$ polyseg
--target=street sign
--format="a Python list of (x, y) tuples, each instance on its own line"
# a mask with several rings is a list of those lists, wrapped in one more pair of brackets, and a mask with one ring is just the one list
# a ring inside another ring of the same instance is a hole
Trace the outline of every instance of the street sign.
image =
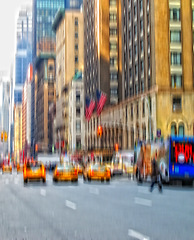
[(161, 129), (157, 129), (157, 137), (160, 138), (161, 136)]

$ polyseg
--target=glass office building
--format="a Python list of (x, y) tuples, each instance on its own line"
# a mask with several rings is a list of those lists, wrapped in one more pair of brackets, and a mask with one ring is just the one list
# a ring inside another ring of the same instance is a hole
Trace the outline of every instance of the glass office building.
[(14, 104), (23, 102), (22, 101), (22, 91), (23, 85), (26, 79), (27, 71), (29, 63), (32, 61), (32, 48), (31, 44), (32, 40), (32, 8), (28, 6), (25, 6), (27, 7), (21, 9), (18, 16), (17, 23), (17, 45), (15, 59), (15, 77), (14, 98)]

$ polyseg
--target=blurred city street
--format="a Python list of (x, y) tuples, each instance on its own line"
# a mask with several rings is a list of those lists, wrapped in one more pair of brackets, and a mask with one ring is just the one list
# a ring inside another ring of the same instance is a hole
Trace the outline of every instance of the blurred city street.
[(1, 214), (0, 223), (0, 239), (27, 240), (39, 239), (72, 240), (120, 240), (146, 239), (154, 240), (161, 239), (172, 240), (193, 239), (193, 223), (194, 209), (193, 205), (194, 193), (194, 188), (187, 186), (182, 187), (178, 186), (164, 186), (163, 193), (159, 193), (157, 186), (151, 194), (149, 191), (149, 184), (145, 183), (138, 186), (136, 182), (123, 177), (112, 179), (110, 183), (102, 182), (83, 182), (82, 176), (79, 177), (78, 183), (61, 183), (53, 184), (52, 175), (47, 174), (47, 181), (45, 185), (41, 182), (31, 182), (24, 186), (22, 174), (18, 174), (13, 171), (13, 174), (0, 174), (0, 210)]

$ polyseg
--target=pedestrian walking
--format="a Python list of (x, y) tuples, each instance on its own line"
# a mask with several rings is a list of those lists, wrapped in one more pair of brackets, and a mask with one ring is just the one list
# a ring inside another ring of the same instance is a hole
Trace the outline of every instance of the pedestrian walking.
[(150, 192), (154, 191), (153, 190), (154, 184), (156, 183), (158, 184), (158, 188), (161, 193), (162, 191), (162, 184), (159, 170), (157, 160), (157, 152), (156, 150), (155, 155), (152, 161), (152, 182), (150, 188)]

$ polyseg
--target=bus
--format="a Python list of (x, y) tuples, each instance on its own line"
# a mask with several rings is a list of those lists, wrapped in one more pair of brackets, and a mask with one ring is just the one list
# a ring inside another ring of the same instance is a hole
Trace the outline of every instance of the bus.
[(133, 171), (134, 161), (134, 151), (132, 150), (120, 150), (122, 151), (114, 152), (113, 155), (110, 166), (112, 176), (117, 175), (123, 175), (121, 174), (126, 173), (130, 175), (133, 175), (134, 169)]
[(157, 160), (161, 178), (163, 182), (170, 182), (174, 180), (179, 180), (183, 181), (188, 180), (194, 181), (194, 138), (190, 137), (171, 137), (166, 140), (161, 142), (161, 141), (156, 142), (149, 144), (150, 143), (144, 144), (140, 144), (136, 146), (135, 151), (135, 171), (136, 177), (138, 181), (142, 180), (146, 180), (150, 176), (151, 178), (151, 161), (154, 157), (156, 150), (158, 155)]

